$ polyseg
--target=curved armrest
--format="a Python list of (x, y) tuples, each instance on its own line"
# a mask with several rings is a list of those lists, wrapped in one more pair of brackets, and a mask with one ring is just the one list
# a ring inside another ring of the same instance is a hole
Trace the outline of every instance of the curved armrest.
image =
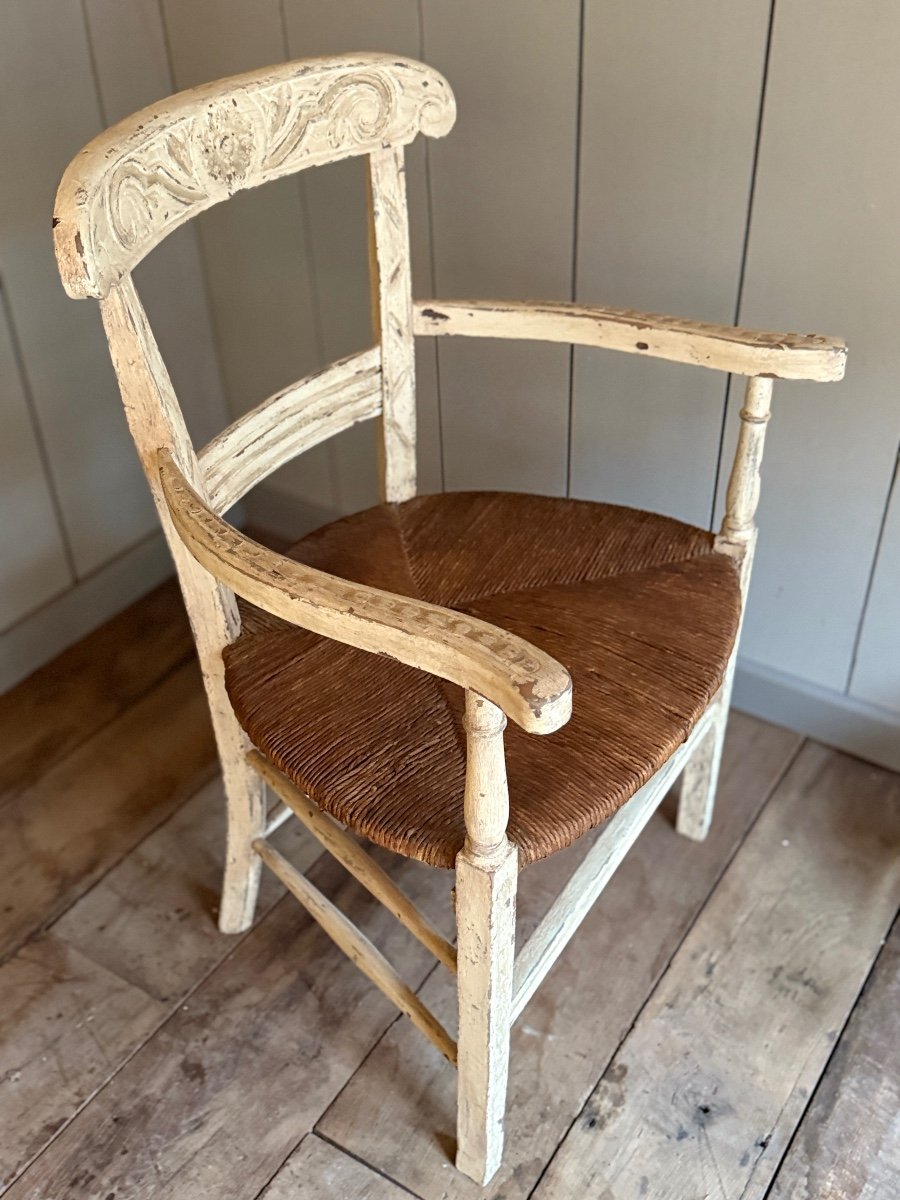
[(550, 656), (515, 635), (470, 616), (415, 599), (356, 584), (303, 565), (258, 545), (215, 514), (190, 486), (167, 449), (158, 454), (159, 479), (173, 524), (188, 550), (198, 562), (239, 595), (272, 614), (318, 634), (367, 651), (383, 654), (476, 692), (490, 700), (526, 731), (547, 734), (565, 724), (571, 714), (571, 679), (566, 669)]
[(746, 375), (798, 380), (837, 381), (844, 376), (847, 347), (842, 341), (813, 334), (803, 335), (753, 331), (622, 309), (566, 303), (508, 302), (499, 301), (417, 301), (414, 306), (414, 331), (416, 335), (454, 335), (541, 340), (606, 348)]

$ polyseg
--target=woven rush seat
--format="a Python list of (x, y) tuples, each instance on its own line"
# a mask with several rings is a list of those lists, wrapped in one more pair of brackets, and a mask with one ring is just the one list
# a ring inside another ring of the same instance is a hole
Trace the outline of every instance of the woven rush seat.
[[(288, 552), (292, 558), (344, 578), (462, 610), (518, 634), (557, 658), (573, 675), (572, 721), (549, 737), (535, 737), (510, 724), (505, 735), (510, 796), (509, 838), (518, 845), (521, 866), (548, 856), (606, 820), (655, 773), (687, 736), (721, 682), (736, 635), (740, 605), (739, 578), (730, 558), (714, 552), (708, 532), (655, 514), (607, 504), (505, 493), (459, 493), (420, 497), (400, 505), (381, 505), (331, 524), (307, 536)], [(464, 841), (465, 734), (462, 725), (463, 691), (414, 668), (330, 641), (245, 607), (243, 632), (225, 652), (226, 686), (236, 714), (253, 743), (323, 809), (379, 846), (449, 869)]]

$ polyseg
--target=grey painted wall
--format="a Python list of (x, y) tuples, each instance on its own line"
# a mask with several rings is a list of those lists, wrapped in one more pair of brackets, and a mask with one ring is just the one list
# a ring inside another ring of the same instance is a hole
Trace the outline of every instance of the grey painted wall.
[[(422, 57), (446, 73), (458, 96), (460, 120), (448, 140), (412, 147), (408, 164), (416, 290), (419, 295), (578, 298), (720, 321), (843, 334), (852, 345), (848, 378), (837, 386), (778, 385), (764, 471), (760, 550), (748, 615), (737, 695), (741, 704), (889, 761), (900, 761), (900, 630), (894, 598), (900, 586), (900, 499), (893, 483), (900, 436), (900, 237), (900, 163), (890, 152), (900, 100), (900, 8), (875, 0), (748, 0), (727, 7), (713, 0), (454, 0), (70, 0), (7, 0), (0, 40), (0, 149), (13, 169), (0, 192), (0, 389), (12, 435), (4, 448), (0, 673), (7, 683), (149, 586), (166, 569), (149, 504), (126, 436), (95, 310), (64, 298), (51, 259), (47, 222), (56, 179), (71, 154), (102, 125), (174, 89), (289, 57), (371, 47)], [(419, 356), (420, 468), (424, 488), (503, 487), (598, 498), (651, 507), (707, 526), (716, 519), (733, 444), (736, 402), (724, 377), (688, 368), (552, 346), (425, 341)], [(139, 279), (198, 440), (284, 383), (369, 342), (362, 164), (351, 162), (309, 172), (216, 208), (147, 260)], [(375, 500), (374, 430), (360, 426), (286, 468), (249, 502), (254, 519), (293, 533)]]

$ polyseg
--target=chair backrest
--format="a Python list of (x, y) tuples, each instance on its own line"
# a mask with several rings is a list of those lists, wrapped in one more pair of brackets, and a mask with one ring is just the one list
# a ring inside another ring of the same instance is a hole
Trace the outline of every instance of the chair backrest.
[[(388, 55), (360, 54), (295, 62), (222, 80), (167, 98), (122, 121), (93, 140), (69, 165), (58, 190), (53, 224), (56, 253), (65, 289), (73, 297), (95, 296), (107, 308), (112, 293), (119, 288), (133, 308), (129, 273), (156, 244), (190, 218), (237, 192), (312, 166), (367, 153), (370, 163), (374, 317), (382, 348), (377, 367), (384, 440), (383, 489), (386, 499), (401, 500), (415, 494), (415, 417), (409, 251), (402, 148), (420, 132), (439, 137), (449, 131), (455, 118), (455, 103), (449, 86), (437, 72), (420, 63)], [(281, 394), (279, 429), (289, 433), (285, 400), (291, 389)], [(220, 454), (237, 449), (234, 436), (218, 446)], [(333, 391), (336, 380), (320, 375), (321, 391)], [(317, 390), (307, 386), (301, 399), (308, 406)], [(327, 437), (344, 427), (332, 421)], [(360, 418), (351, 405), (351, 423)]]
[[(67, 167), (57, 194), (53, 222), (56, 255), (65, 288), (70, 296), (98, 298), (129, 424), (175, 561), (216, 716), (216, 694), (221, 698), (221, 648), (240, 628), (234, 595), (190, 558), (174, 528), (159, 484), (159, 451), (168, 450), (201, 497), (220, 514), (282, 462), (364, 418), (380, 418), (382, 491), (385, 500), (402, 501), (415, 495), (415, 392), (412, 306), (403, 149), (419, 132), (442, 137), (456, 119), (453, 93), (441, 75), (419, 62), (382, 54), (356, 54), (293, 62), (211, 83), (160, 101), (111, 127), (88, 144)], [(358, 155), (369, 156), (371, 260), (375, 346), (284, 389), (233, 423), (198, 454), (191, 443), (175, 393), (130, 275), (132, 270), (159, 241), (198, 213), (240, 191), (303, 169)]]

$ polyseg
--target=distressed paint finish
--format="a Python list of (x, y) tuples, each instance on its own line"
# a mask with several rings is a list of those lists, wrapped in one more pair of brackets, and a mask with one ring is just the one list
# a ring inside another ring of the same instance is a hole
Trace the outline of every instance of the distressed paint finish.
[[(263, 861), (340, 947), (459, 1070), (457, 1163), (461, 1171), (486, 1184), (501, 1166), (511, 1021), (565, 944), (710, 722), (717, 731), (710, 771), (702, 761), (686, 791), (681, 829), (695, 836), (708, 825), (728, 698), (727, 686), (698, 719), (696, 737), (674, 754), (649, 784), (643, 800), (616, 822), (554, 908), (525, 956), (517, 999), (513, 990), (518, 851), (507, 839), (509, 802), (503, 746), (506, 716), (531, 733), (551, 733), (570, 719), (572, 682), (563, 664), (507, 631), (462, 613), (339, 578), (264, 549), (223, 520), (218, 512), (286, 460), (367, 417), (380, 416), (384, 496), (397, 502), (415, 495), (415, 333), (434, 333), (571, 342), (748, 374), (747, 398), (717, 551), (739, 559), (745, 595), (752, 560), (762, 444), (774, 376), (832, 380), (843, 374), (845, 349), (833, 339), (736, 330), (636, 312), (569, 305), (432, 301), (413, 310), (402, 147), (421, 131), (438, 137), (451, 127), (456, 109), (448, 85), (435, 71), (409, 60), (371, 54), (294, 63), (207, 85), (150, 107), (97, 138), (73, 162), (60, 185), (54, 231), (61, 276), (71, 296), (98, 296), (131, 431), (177, 567), (200, 658), (228, 796), (228, 842), (219, 928), (240, 932), (252, 922)], [(285, 621), (366, 651), (387, 655), (466, 689), (465, 844), (457, 859), (459, 1045), (364, 933), (267, 841), (287, 812), (266, 812), (265, 781), (272, 782), (292, 812), (441, 960), (452, 966), (452, 948), (349, 838), (288, 788), (250, 747), (225, 691), (222, 652), (239, 633), (237, 594)], [(283, 390), (232, 425), (197, 455), (129, 272), (154, 245), (194, 215), (241, 190), (309, 166), (368, 154), (372, 205), (372, 259), (379, 345)], [(278, 436), (288, 419), (296, 426), (286, 442)]]

